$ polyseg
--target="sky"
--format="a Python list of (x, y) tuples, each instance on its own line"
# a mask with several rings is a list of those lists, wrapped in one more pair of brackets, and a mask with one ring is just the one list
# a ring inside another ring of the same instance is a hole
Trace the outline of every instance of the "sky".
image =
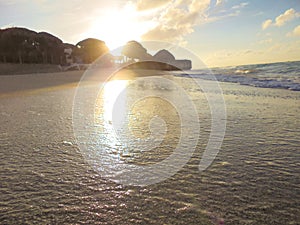
[[(74, 44), (88, 37), (97, 38), (104, 41), (111, 50), (123, 45), (129, 40), (144, 41), (162, 41), (181, 47), (193, 53), (209, 67), (227, 66), (300, 60), (300, 0), (247, 0), (243, 1), (233, 0), (133, 0), (129, 1), (121, 0), (9, 0), (0, 0), (0, 28), (15, 27), (25, 27), (37, 31), (45, 31), (51, 33), (66, 42)], [(184, 57), (179, 54), (177, 58)]]

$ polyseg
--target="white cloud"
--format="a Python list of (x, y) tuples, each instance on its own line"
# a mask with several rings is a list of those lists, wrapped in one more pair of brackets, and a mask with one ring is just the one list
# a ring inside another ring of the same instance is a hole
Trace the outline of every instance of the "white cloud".
[(241, 3), (238, 5), (233, 6), (232, 9), (239, 9), (243, 8), (249, 4), (248, 2), (244, 2), (242, 3)]
[(296, 26), (298, 27), (295, 27), (293, 31), (288, 33), (287, 35), (288, 37), (299, 36), (300, 38), (300, 25)]
[(7, 0), (5, 1), (0, 1), (0, 6), (3, 5), (13, 5), (19, 3), (15, 0)]
[(193, 32), (194, 30), (193, 28), (200, 23), (200, 19), (205, 17), (206, 11), (210, 4), (210, 0), (205, 0), (201, 1), (197, 0), (175, 0), (172, 4), (165, 6), (163, 10), (161, 10), (155, 18), (157, 25), (152, 29), (145, 33), (142, 37), (143, 40), (152, 40), (173, 41), (182, 42), (184, 36)]
[(240, 15), (241, 13), (241, 11), (240, 10), (236, 10), (234, 11), (222, 11), (223, 14), (221, 15), (206, 17), (205, 18), (203, 22), (204, 23), (210, 23), (218, 21), (223, 20), (230, 17), (236, 17)]
[(269, 44), (273, 42), (273, 39), (271, 38), (267, 38), (269, 39), (265, 39), (258, 42), (260, 44)]
[[(156, 23), (157, 21), (157, 26), (150, 30), (142, 36), (142, 40), (160, 40), (174, 42), (172, 41), (177, 41), (177, 43), (184, 43), (183, 37), (193, 32), (194, 32), (194, 27), (198, 25), (210, 23), (230, 17), (235, 17), (241, 15), (241, 9), (248, 5), (248, 2), (244, 2), (226, 10), (221, 10), (216, 8), (215, 10), (211, 8), (211, 0), (173, 0), (172, 3), (162, 8), (162, 10), (158, 11), (159, 15), (155, 17)], [(214, 6), (218, 6), (227, 2), (227, 0), (217, 0)]]
[(300, 45), (300, 41), (298, 40), (293, 42), (280, 42), (274, 43), (274, 41), (269, 45), (262, 46), (258, 48), (254, 46), (253, 49), (245, 49), (235, 50), (225, 49), (216, 51), (205, 56), (204, 62), (209, 66), (227, 66), (232, 65), (253, 64), (260, 63), (290, 61), (295, 61), (299, 60)]
[(280, 27), (284, 25), (288, 22), (295, 19), (296, 18), (300, 17), (300, 13), (295, 11), (292, 7), (291, 9), (286, 10), (283, 14), (280, 14), (280, 15), (276, 17), (274, 22), (270, 19), (267, 20), (262, 23), (262, 29), (264, 30), (271, 26), (275, 26)]
[(267, 20), (262, 23), (262, 29), (264, 30), (268, 28), (268, 27), (272, 25), (272, 20), (270, 19)]
[(216, 2), (216, 6), (218, 6), (222, 4), (223, 4), (224, 0), (217, 0)]
[(265, 13), (262, 11), (260, 11), (258, 12), (254, 14), (253, 13), (253, 17), (255, 17), (263, 15)]
[(140, 11), (144, 10), (148, 10), (158, 8), (163, 6), (173, 1), (171, 0), (139, 0), (136, 5), (137, 9), (138, 10)]
[(217, 7), (221, 4), (223, 4), (227, 3), (227, 0), (217, 0), (216, 5), (216, 6), (214, 9), (210, 8), (209, 13), (202, 22), (207, 24), (208, 23), (216, 22), (217, 21), (224, 20), (227, 18), (240, 16), (243, 11), (242, 9), (246, 7), (246, 6), (250, 4), (247, 2), (243, 2), (239, 4), (228, 8), (222, 7)]
[(263, 54), (264, 53), (260, 51), (256, 51), (252, 49), (244, 49), (236, 50), (222, 49), (224, 50), (219, 50), (215, 52), (210, 54), (206, 57), (205, 61), (208, 65), (209, 66), (218, 66), (241, 65), (247, 63), (255, 63), (254, 59), (258, 58), (259, 56)]
[(291, 9), (284, 11), (286, 12), (278, 16), (275, 20), (276, 21), (275, 24), (277, 26), (282, 26), (289, 21), (293, 20), (295, 18), (300, 16), (299, 13), (297, 13), (292, 7)]

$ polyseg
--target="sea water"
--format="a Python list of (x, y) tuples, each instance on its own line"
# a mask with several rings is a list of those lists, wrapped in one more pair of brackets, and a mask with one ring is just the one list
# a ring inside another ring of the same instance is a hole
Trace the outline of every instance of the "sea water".
[(237, 66), (206, 69), (188, 71), (185, 73), (177, 73), (178, 76), (190, 76), (194, 78), (209, 79), (213, 78), (207, 74), (212, 74), (218, 81), (225, 82), (229, 82), (238, 83), (244, 85), (248, 85), (258, 87), (287, 89), (291, 90), (300, 91), (300, 60), (295, 62), (283, 62), (267, 64), (258, 64)]

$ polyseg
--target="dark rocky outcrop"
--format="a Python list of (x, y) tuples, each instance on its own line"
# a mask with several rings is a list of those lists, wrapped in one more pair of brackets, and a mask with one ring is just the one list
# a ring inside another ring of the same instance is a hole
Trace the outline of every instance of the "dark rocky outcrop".
[(128, 69), (137, 69), (152, 70), (156, 70), (173, 71), (179, 70), (181, 69), (173, 65), (167, 63), (155, 61), (140, 61), (142, 62), (137, 62), (130, 64), (123, 68)]

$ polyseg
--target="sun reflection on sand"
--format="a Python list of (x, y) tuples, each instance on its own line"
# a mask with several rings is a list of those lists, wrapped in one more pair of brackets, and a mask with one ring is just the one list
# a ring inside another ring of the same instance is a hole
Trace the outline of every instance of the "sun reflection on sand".
[[(101, 150), (105, 149), (105, 152), (118, 160), (139, 164), (151, 164), (162, 160), (171, 154), (172, 149), (176, 148), (180, 135), (179, 116), (173, 105), (167, 102), (164, 98), (154, 96), (159, 93), (163, 96), (169, 96), (173, 98), (174, 91), (167, 88), (166, 84), (154, 80), (150, 81), (143, 78), (136, 78), (131, 71), (122, 71), (113, 78), (116, 78), (104, 84), (103, 88), (98, 96), (94, 113), (94, 118), (98, 140), (98, 146)], [(140, 98), (145, 91), (148, 97), (144, 98)], [(131, 77), (132, 79), (126, 80), (122, 78)], [(151, 147), (147, 144), (151, 140)]]
[(120, 94), (124, 91), (126, 92), (126, 85), (127, 87), (129, 81), (125, 80), (112, 80), (114, 81), (107, 82), (104, 87), (103, 92), (103, 111), (104, 109), (103, 116), (105, 121), (111, 122), (112, 120), (113, 113), (114, 107), (118, 107), (116, 108), (119, 109), (114, 111), (118, 115), (113, 115), (119, 117), (123, 116), (126, 108), (126, 94), (122, 93), (121, 98), (123, 98), (122, 101), (118, 101), (119, 105), (116, 105), (116, 101)]
[[(114, 148), (120, 145), (116, 137), (114, 128), (112, 122), (113, 118), (119, 120), (117, 121), (122, 121), (127, 116), (126, 96), (126, 88), (129, 82), (128, 80), (111, 80), (113, 81), (106, 82), (98, 96), (96, 103), (94, 118), (95, 123), (99, 134), (106, 134), (105, 136), (107, 140), (107, 144)], [(122, 98), (121, 101), (115, 101), (119, 98)]]

